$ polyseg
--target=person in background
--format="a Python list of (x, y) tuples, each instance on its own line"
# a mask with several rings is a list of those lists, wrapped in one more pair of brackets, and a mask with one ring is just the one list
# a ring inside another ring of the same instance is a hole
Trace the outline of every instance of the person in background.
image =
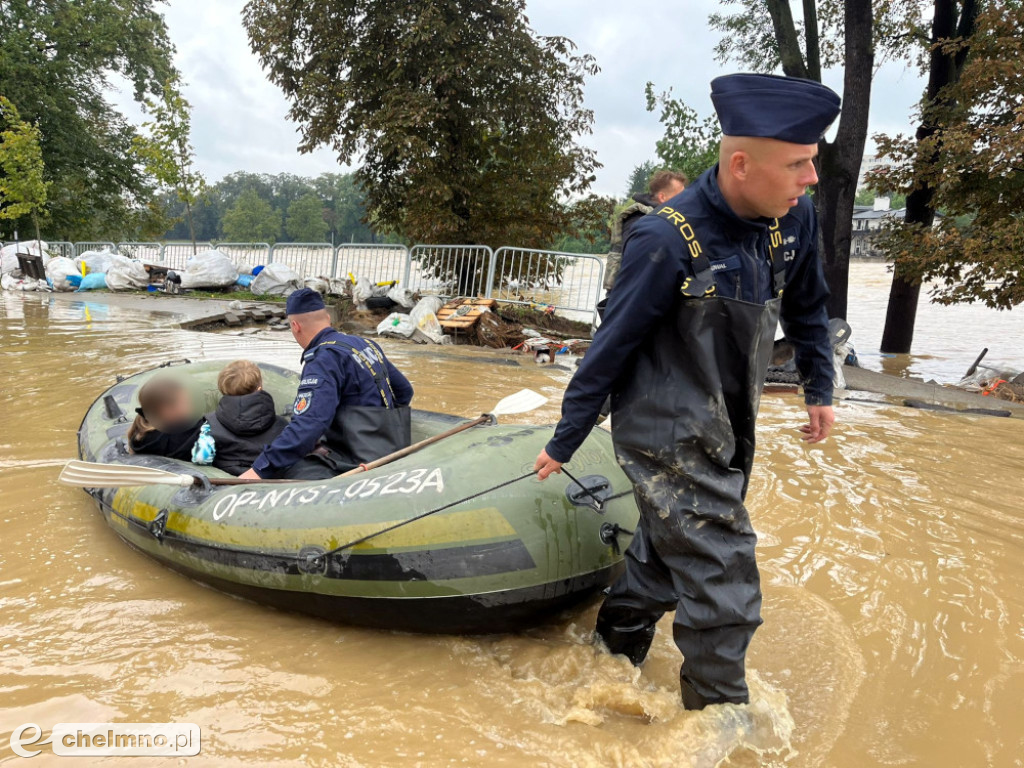
[(134, 454), (144, 454), (157, 455), (190, 462), (193, 447), (205, 422), (202, 418), (196, 419), (193, 413), (193, 406), (187, 390), (181, 382), (171, 377), (157, 376), (144, 383), (138, 393), (139, 405), (136, 409), (136, 418), (130, 426), (126, 435), (129, 451)]
[[(634, 202), (617, 214), (613, 219), (611, 230), (611, 247), (607, 259), (603, 286), (606, 292), (611, 291), (620, 266), (624, 244), (634, 225), (645, 215), (653, 211), (655, 207), (683, 191), (688, 181), (684, 173), (671, 170), (660, 170), (652, 175), (648, 183), (648, 193), (636, 193), (632, 198)], [(603, 310), (607, 301), (606, 297), (599, 306), (599, 311)]]
[(218, 388), (222, 395), (215, 411), (206, 415), (211, 442), (209, 446), (210, 460), (200, 462), (194, 451), (193, 463), (207, 463), (232, 475), (240, 475), (248, 469), (267, 445), (280, 435), (289, 422), (277, 415), (273, 397), (262, 389), (262, 374), (257, 364), (244, 360), (229, 363), (218, 375)]
[(794, 346), (809, 421), (800, 428), (805, 442), (816, 443), (828, 438), (834, 419), (832, 406), (833, 366), (826, 305), (829, 294), (818, 253), (818, 222), (805, 188), (818, 182), (814, 163), (819, 140), (840, 111), (839, 95), (815, 81), (756, 74), (737, 74), (714, 79), (710, 94), (724, 132), (718, 162), (686, 189), (637, 222), (627, 242), (605, 319), (564, 395), (561, 421), (534, 465), (541, 481), (570, 460), (593, 427), (602, 404), (612, 395), (612, 433), (617, 458), (633, 485), (641, 519), (625, 554), (625, 569), (598, 612), (596, 633), (609, 649), (638, 665), (646, 658), (660, 617), (674, 609), (673, 636), (683, 658), (680, 674), (682, 704), (689, 709), (750, 700), (744, 670), (747, 647), (761, 620), (761, 591), (755, 555), (756, 536), (744, 503), (754, 457), (756, 416), (778, 321)]
[(292, 336), (303, 349), (303, 367), (290, 423), (241, 476), (245, 479), (266, 478), (325, 479), (408, 446), (411, 441), (410, 404), (414, 391), (407, 378), (387, 359), (379, 346), (372, 341), (338, 332), (331, 327), (330, 318), (320, 293), (304, 287), (288, 296), (286, 308)]

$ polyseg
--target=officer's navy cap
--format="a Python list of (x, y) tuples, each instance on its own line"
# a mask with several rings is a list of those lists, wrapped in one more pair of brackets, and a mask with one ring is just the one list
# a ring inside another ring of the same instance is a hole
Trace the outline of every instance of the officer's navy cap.
[(286, 304), (286, 311), (287, 315), (296, 315), (309, 313), (325, 309), (325, 305), (322, 296), (316, 291), (310, 288), (302, 288), (294, 292), (288, 296)]
[(841, 99), (834, 91), (818, 82), (804, 79), (773, 75), (740, 73), (715, 78), (711, 84), (711, 97), (724, 135), (771, 138), (786, 142), (805, 145), (816, 144), (840, 112)]

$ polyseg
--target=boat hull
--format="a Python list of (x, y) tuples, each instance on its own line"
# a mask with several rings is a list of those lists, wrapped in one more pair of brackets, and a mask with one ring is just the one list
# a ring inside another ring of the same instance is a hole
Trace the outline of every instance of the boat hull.
[[(530, 474), (533, 458), (550, 437), (550, 427), (491, 425), (468, 430), (394, 463), (360, 475), (317, 482), (221, 487), (202, 484), (188, 490), (164, 486), (90, 490), (110, 527), (133, 546), (178, 571), (221, 590), (270, 605), (344, 623), (408, 631), (454, 633), (505, 632), (535, 624), (598, 593), (622, 570), (622, 551), (639, 516), (627, 480), (617, 465), (608, 433), (597, 429), (569, 467), (608, 500), (598, 506), (563, 476), (541, 483)], [(121, 381), (101, 396), (87, 414), (79, 434), (80, 455), (87, 460), (139, 464), (178, 472), (222, 476), (220, 472), (158, 457), (125, 455), (122, 443), (136, 393), (151, 371)], [(216, 400), (215, 378), (222, 362), (205, 362), (171, 369), (187, 382), (204, 411)], [(297, 375), (273, 366), (263, 366), (265, 386), (284, 413), (295, 392)], [(445, 430), (460, 419), (418, 411), (414, 416), (414, 440)]]

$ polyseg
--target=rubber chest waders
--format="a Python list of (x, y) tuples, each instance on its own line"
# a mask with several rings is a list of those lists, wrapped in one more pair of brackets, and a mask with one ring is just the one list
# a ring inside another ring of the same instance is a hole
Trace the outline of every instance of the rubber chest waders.
[(785, 273), (778, 220), (759, 239), (756, 257), (771, 261), (774, 295), (764, 306), (717, 295), (711, 261), (703, 251), (696, 232), (681, 214), (665, 206), (653, 213), (669, 222), (686, 242), (694, 274), (681, 286), (674, 309), (636, 354), (632, 371), (613, 397), (613, 438), (618, 459), (634, 485), (642, 522), (626, 553), (626, 572), (613, 586), (598, 616), (597, 630), (613, 652), (626, 654), (637, 665), (647, 654), (658, 618), (675, 608), (674, 639), (684, 656), (681, 679), (684, 706), (696, 710), (710, 703), (747, 702), (744, 655), (760, 619), (761, 592), (754, 552), (756, 540), (744, 503), (755, 450), (755, 421), (778, 320)]
[(329, 458), (339, 470), (349, 469), (384, 456), (409, 445), (411, 441), (411, 411), (409, 407), (397, 405), (383, 355), (371, 341), (364, 351), (342, 341), (333, 339), (319, 344), (313, 354), (328, 346), (342, 347), (349, 351), (358, 365), (372, 375), (381, 400), (381, 406), (347, 406), (339, 409), (325, 436), (331, 454)]

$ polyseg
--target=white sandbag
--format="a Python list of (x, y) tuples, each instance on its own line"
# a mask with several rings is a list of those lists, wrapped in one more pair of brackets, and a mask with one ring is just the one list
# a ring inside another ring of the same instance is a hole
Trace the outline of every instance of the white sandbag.
[(10, 274), (19, 269), (18, 254), (42, 256), (44, 264), (51, 258), (47, 250), (48, 246), (45, 241), (37, 240), (8, 244), (0, 249), (0, 274)]
[(87, 273), (105, 273), (108, 269), (111, 263), (111, 258), (114, 254), (106, 250), (101, 251), (86, 251), (81, 254), (74, 260), (77, 267), (77, 273), (82, 274), (82, 265), (85, 265)]
[(59, 291), (71, 291), (75, 290), (75, 286), (68, 282), (67, 277), (71, 275), (75, 275), (80, 274), (74, 261), (67, 257), (56, 257), (47, 262), (45, 269), (47, 276), (52, 283), (54, 290)]
[(329, 292), (329, 284), (327, 280), (316, 277), (306, 277), (304, 281), (304, 286), (316, 291), (322, 295), (327, 295)]
[(39, 280), (28, 278), (17, 278), (10, 274), (5, 274), (0, 277), (0, 288), (9, 291), (50, 291), (51, 289), (46, 280)]
[(400, 338), (410, 338), (416, 330), (416, 326), (412, 322), (409, 315), (396, 312), (387, 316), (377, 327), (377, 335)]
[(411, 310), (415, 305), (415, 300), (411, 291), (396, 284), (386, 293), (387, 297), (406, 310)]
[(273, 263), (266, 266), (254, 279), (250, 287), (251, 293), (259, 295), (286, 296), (303, 287), (303, 279), (290, 266), (280, 263)]
[(358, 278), (353, 287), (352, 294), (353, 301), (359, 309), (366, 309), (366, 300), (373, 296), (373, 285), (367, 277), (363, 276)]
[(330, 278), (328, 282), (328, 294), (336, 296), (346, 296), (348, 293), (350, 283), (348, 279)]
[(435, 296), (428, 296), (421, 299), (410, 312), (410, 319), (419, 335), (434, 343), (445, 343), (445, 335), (436, 314), (443, 305), (442, 299)]
[(231, 259), (221, 251), (214, 249), (196, 254), (187, 261), (184, 271), (180, 272), (182, 288), (213, 288), (229, 286), (234, 284), (238, 277), (238, 271)]
[(149, 275), (142, 263), (138, 261), (119, 254), (112, 254), (111, 263), (106, 273), (106, 282), (109, 289), (115, 291), (145, 289), (149, 284)]

